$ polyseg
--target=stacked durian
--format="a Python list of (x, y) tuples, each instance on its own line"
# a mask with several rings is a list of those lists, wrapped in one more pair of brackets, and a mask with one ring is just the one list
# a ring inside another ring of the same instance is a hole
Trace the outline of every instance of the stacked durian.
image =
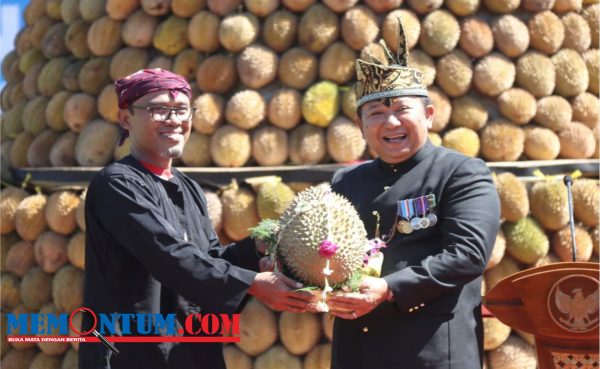
[[(502, 226), (497, 237), (495, 247), (484, 277), (485, 290), (488, 291), (504, 278), (519, 271), (556, 262), (565, 262), (573, 260), (566, 187), (561, 179), (550, 177), (526, 184), (510, 173), (493, 175), (501, 203)], [(535, 351), (533, 347), (533, 337), (525, 332), (515, 331), (494, 318), (485, 318), (484, 323), (484, 344), (490, 368), (536, 368)], [(576, 179), (573, 186), (573, 195), (575, 222), (575, 238), (577, 246), (576, 260), (598, 262), (599, 248), (600, 192), (598, 179)]]
[(33, 194), (17, 187), (5, 187), (0, 193), (0, 251), (0, 265), (2, 286), (0, 296), (0, 308), (3, 315), (0, 324), (2, 341), (0, 345), (2, 358), (0, 366), (8, 368), (77, 368), (77, 343), (37, 342), (6, 342), (6, 313), (21, 314), (51, 314), (70, 313), (83, 304), (83, 296), (85, 239), (83, 209), (84, 202), (81, 193), (73, 191), (58, 191), (48, 195), (40, 193)]
[[(85, 191), (60, 191), (49, 194), (31, 193), (18, 187), (5, 187), (0, 193), (0, 261), (1, 273), (0, 306), (2, 317), (0, 328), (0, 366), (8, 368), (48, 368), (77, 369), (77, 343), (8, 343), (6, 339), (6, 313), (21, 314), (37, 313), (52, 314), (69, 313), (83, 304), (83, 274), (85, 254), (85, 223), (83, 215)], [(321, 368), (328, 365), (331, 348), (326, 337), (331, 337), (332, 321), (328, 316), (273, 312), (256, 300), (251, 300), (244, 309), (240, 343), (228, 345), (224, 351), (228, 368), (272, 368), (275, 363), (289, 363), (290, 367), (302, 368), (303, 356), (305, 368)], [(302, 189), (306, 184), (284, 184), (276, 180), (269, 180), (255, 186), (256, 192), (233, 183), (217, 193), (209, 190), (205, 191), (210, 219), (216, 230), (226, 229), (232, 238), (242, 238), (241, 229), (255, 225), (259, 218), (279, 217), (295, 193), (291, 188)], [(247, 218), (249, 208), (256, 213), (256, 217), (236, 227), (223, 226)]]
[[(59, 312), (66, 312), (81, 305), (84, 261), (85, 225), (83, 215), (84, 192), (61, 191), (50, 194), (32, 194), (18, 188), (7, 187), (0, 192), (2, 289), (0, 301), (2, 313)], [(493, 175), (501, 203), (502, 224), (484, 278), (484, 293), (506, 276), (528, 268), (571, 259), (570, 237), (565, 186), (562, 181), (548, 177), (534, 182), (525, 182), (509, 172)], [(246, 307), (242, 316), (241, 342), (225, 346), (225, 357), (229, 369), (282, 367), (327, 368), (331, 352), (332, 320), (330, 316), (273, 312), (254, 299)], [(236, 182), (219, 189), (205, 190), (209, 216), (223, 244), (247, 237), (250, 229), (262, 219), (278, 219), (291, 202), (295, 194), (307, 188), (311, 183), (297, 182), (284, 183), (276, 178), (261, 179)], [(522, 332), (515, 332), (494, 318), (484, 318), (484, 342), (490, 369), (536, 368), (532, 337)], [(598, 179), (575, 179), (573, 194), (576, 225), (577, 260), (598, 262), (599, 242), (600, 189)], [(8, 343), (2, 340), (2, 365), (20, 365), (26, 367), (34, 360), (55, 362), (58, 368), (61, 356), (64, 368), (75, 368), (77, 345), (39, 344)]]
[(179, 165), (228, 167), (292, 165), (355, 161), (369, 157), (359, 128), (355, 125), (354, 58), (386, 60), (378, 40), (383, 39), (395, 50), (399, 17), (405, 25), (411, 64), (422, 70), (437, 111), (431, 134), (431, 141), (489, 161), (598, 157), (598, 64), (599, 4), (592, 0), (497, 1), (489, 0), (416, 1), (384, 0), (353, 1), (231, 0), (221, 1), (151, 0), (32, 0), (25, 9), (26, 26), (15, 38), (15, 48), (2, 61), (2, 72), (7, 81), (1, 95), (2, 121), (2, 160), (13, 167), (68, 166), (102, 166), (129, 153), (128, 144), (117, 147), (120, 132), (113, 81), (143, 67), (162, 67), (184, 75), (193, 85), (193, 132)]
[[(328, 314), (302, 314), (286, 312), (281, 313), (270, 310), (260, 302), (252, 298), (242, 311), (241, 322), (240, 343), (225, 345), (224, 350), (225, 361), (228, 369), (249, 369), (294, 368), (317, 369), (329, 367), (331, 355), (331, 342), (333, 327), (333, 318)], [(256, 226), (261, 219), (278, 219), (292, 201), (295, 194), (309, 187), (311, 183), (283, 183), (277, 178), (247, 180), (251, 185), (235, 181), (215, 192), (207, 192), (207, 199), (209, 214), (223, 244), (243, 239), (249, 235), (251, 227)]]
[[(565, 187), (561, 179), (547, 178), (526, 182), (510, 173), (493, 175), (501, 202), (502, 224), (484, 278), (483, 294), (504, 277), (525, 269), (561, 261), (571, 261), (570, 232), (568, 225), (568, 212)], [(272, 218), (278, 218), (282, 213), (271, 209), (286, 207), (291, 201), (293, 191), (300, 191), (308, 185), (303, 183), (276, 183), (277, 188), (256, 186), (252, 187), (237, 183), (227, 188), (222, 194), (222, 208), (224, 229), (221, 233), (221, 239), (226, 242), (248, 236), (248, 223), (241, 223), (251, 219), (254, 224), (266, 217), (259, 214), (271, 214)], [(274, 313), (268, 314), (262, 312), (257, 314), (248, 330), (249, 338), (238, 345), (246, 355), (231, 347), (226, 348), (226, 355), (234, 356), (228, 362), (232, 368), (249, 368), (254, 355), (254, 365), (263, 365), (271, 360), (281, 360), (291, 367), (301, 367), (301, 358), (286, 344), (284, 332), (288, 329), (282, 326), (285, 313), (281, 315), (279, 330), (281, 343), (277, 342)], [(516, 332), (495, 318), (484, 318), (484, 345), (486, 352), (487, 369), (516, 369), (537, 367), (533, 337), (523, 332)], [(573, 192), (576, 226), (577, 260), (598, 262), (599, 248), (600, 192), (599, 181), (595, 179), (576, 179), (573, 188)], [(331, 355), (329, 343), (318, 347), (321, 352), (304, 356), (304, 365), (312, 365), (316, 357), (327, 363)], [(303, 337), (312, 342), (316, 329), (312, 328), (312, 323), (306, 322), (308, 333), (301, 331), (289, 333), (290, 337)], [(299, 319), (315, 319), (296, 314), (288, 314)], [(258, 345), (263, 349), (253, 348), (244, 349), (244, 345)], [(264, 353), (275, 358), (266, 359), (256, 352)], [(323, 324), (330, 321), (329, 315), (323, 315)], [(270, 193), (268, 201), (264, 197), (265, 192)]]
[(224, 351), (225, 361), (228, 369), (247, 369), (256, 368), (260, 369), (281, 368), (313, 369), (329, 367), (331, 354), (332, 318), (327, 314), (292, 313), (288, 312), (278, 313), (270, 310), (257, 300), (252, 299), (243, 310), (240, 319), (245, 323), (241, 324), (241, 339), (239, 343), (232, 344), (225, 346)]

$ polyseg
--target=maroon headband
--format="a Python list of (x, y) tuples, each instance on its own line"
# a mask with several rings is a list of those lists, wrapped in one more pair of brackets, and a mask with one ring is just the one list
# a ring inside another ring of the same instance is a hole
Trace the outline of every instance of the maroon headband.
[(115, 81), (116, 91), (118, 98), (118, 105), (120, 109), (126, 109), (135, 101), (143, 96), (156, 91), (168, 91), (174, 99), (179, 91), (191, 98), (191, 87), (184, 77), (169, 71), (158, 68), (153, 69), (142, 69), (130, 75)]

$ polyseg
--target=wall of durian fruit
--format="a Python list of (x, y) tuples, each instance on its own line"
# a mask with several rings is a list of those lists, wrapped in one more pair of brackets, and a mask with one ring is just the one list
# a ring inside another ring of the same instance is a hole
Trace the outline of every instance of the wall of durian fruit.
[(432, 141), (489, 161), (539, 160), (598, 157), (599, 27), (600, 5), (597, 0), (339, 0), (123, 0), (31, 0), (25, 11), (26, 26), (16, 37), (13, 51), (2, 61), (2, 73), (8, 82), (1, 94), (2, 121), (1, 132), (3, 167), (78, 166), (102, 166), (127, 154), (128, 146), (116, 147), (119, 134), (116, 99), (112, 81), (143, 67), (163, 67), (188, 77), (194, 88), (193, 106), (198, 109), (193, 121), (193, 133), (180, 165), (234, 167), (355, 161), (370, 156), (359, 131), (354, 125), (354, 61), (356, 57), (385, 59), (378, 39), (383, 39), (395, 50), (399, 17), (406, 27), (412, 65), (422, 70), (437, 111), (431, 135)]
[[(7, 187), (0, 192), (1, 273), (1, 313), (68, 312), (82, 305), (85, 229), (83, 214), (85, 191), (59, 191), (48, 194), (34, 194), (15, 187)], [(494, 175), (502, 207), (503, 222), (484, 279), (483, 294), (504, 277), (528, 268), (571, 259), (566, 188), (560, 179), (545, 179), (527, 183), (510, 173)], [(332, 319), (326, 314), (302, 314), (273, 312), (256, 300), (251, 300), (242, 313), (241, 343), (228, 344), (224, 350), (228, 369), (322, 369), (330, 366)], [(286, 183), (274, 181), (248, 181), (254, 184), (233, 182), (224, 188), (206, 190), (210, 218), (223, 243), (246, 238), (249, 228), (257, 224), (260, 219), (279, 217), (297, 191), (307, 187), (309, 183)], [(494, 318), (484, 318), (487, 369), (536, 369), (536, 362), (532, 336), (514, 331)], [(573, 187), (578, 260), (598, 261), (599, 243), (600, 190), (598, 180), (577, 178)], [(76, 368), (77, 344), (41, 343), (8, 343), (2, 338), (1, 353), (1, 368), (62, 369)]]

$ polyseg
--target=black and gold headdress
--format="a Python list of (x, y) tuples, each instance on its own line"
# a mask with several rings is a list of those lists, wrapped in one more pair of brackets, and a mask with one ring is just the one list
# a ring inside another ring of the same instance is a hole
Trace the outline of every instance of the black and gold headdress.
[(428, 97), (427, 88), (423, 80), (422, 74), (419, 70), (408, 67), (408, 50), (404, 30), (400, 19), (398, 19), (399, 29), (397, 54), (394, 55), (383, 40), (379, 41), (383, 47), (389, 66), (372, 57), (370, 62), (359, 59), (356, 60), (355, 64), (357, 75), (357, 82), (355, 86), (357, 103), (357, 107), (367, 102), (384, 98), (403, 96), (423, 96)]

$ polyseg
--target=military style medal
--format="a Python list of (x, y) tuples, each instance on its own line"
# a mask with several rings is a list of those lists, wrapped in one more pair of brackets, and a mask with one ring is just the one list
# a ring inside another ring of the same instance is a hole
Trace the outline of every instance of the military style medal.
[(408, 199), (410, 200), (405, 200), (410, 203), (411, 208), (413, 209), (413, 213), (410, 218), (410, 225), (413, 230), (417, 230), (421, 229), (421, 225), (420, 218), (417, 216), (418, 212), (418, 203), (419, 202), (414, 199)]
[(400, 233), (409, 234), (413, 232), (413, 229), (410, 224), (407, 220), (400, 220), (397, 225), (397, 229)]
[(429, 195), (419, 197), (415, 199), (408, 199), (397, 201), (397, 215), (401, 220), (397, 221), (395, 225), (398, 232), (405, 234), (409, 234), (416, 230), (425, 229), (434, 226), (438, 220), (436, 215), (432, 212), (436, 205), (436, 201), (434, 193)]
[(420, 227), (423, 229), (428, 228), (430, 225), (430, 221), (428, 217), (427, 218), (428, 202), (426, 201), (426, 197), (423, 196), (416, 199), (417, 214), (419, 215), (419, 219)]
[(413, 218), (412, 218), (410, 222), (410, 226), (413, 230), (417, 230), (421, 229), (421, 219), (417, 217)]
[(403, 219), (397, 223), (397, 230), (401, 233), (408, 234), (412, 233), (413, 229), (409, 221), (414, 214), (414, 206), (410, 200), (403, 200), (397, 202), (398, 210), (398, 215)]
[[(430, 194), (426, 196), (429, 210), (430, 209), (434, 209), (436, 205), (436, 201), (435, 196), (434, 194)], [(430, 222), (430, 226), (432, 227), (436, 224), (438, 220), (436, 215), (432, 213), (427, 214), (427, 216)]]

